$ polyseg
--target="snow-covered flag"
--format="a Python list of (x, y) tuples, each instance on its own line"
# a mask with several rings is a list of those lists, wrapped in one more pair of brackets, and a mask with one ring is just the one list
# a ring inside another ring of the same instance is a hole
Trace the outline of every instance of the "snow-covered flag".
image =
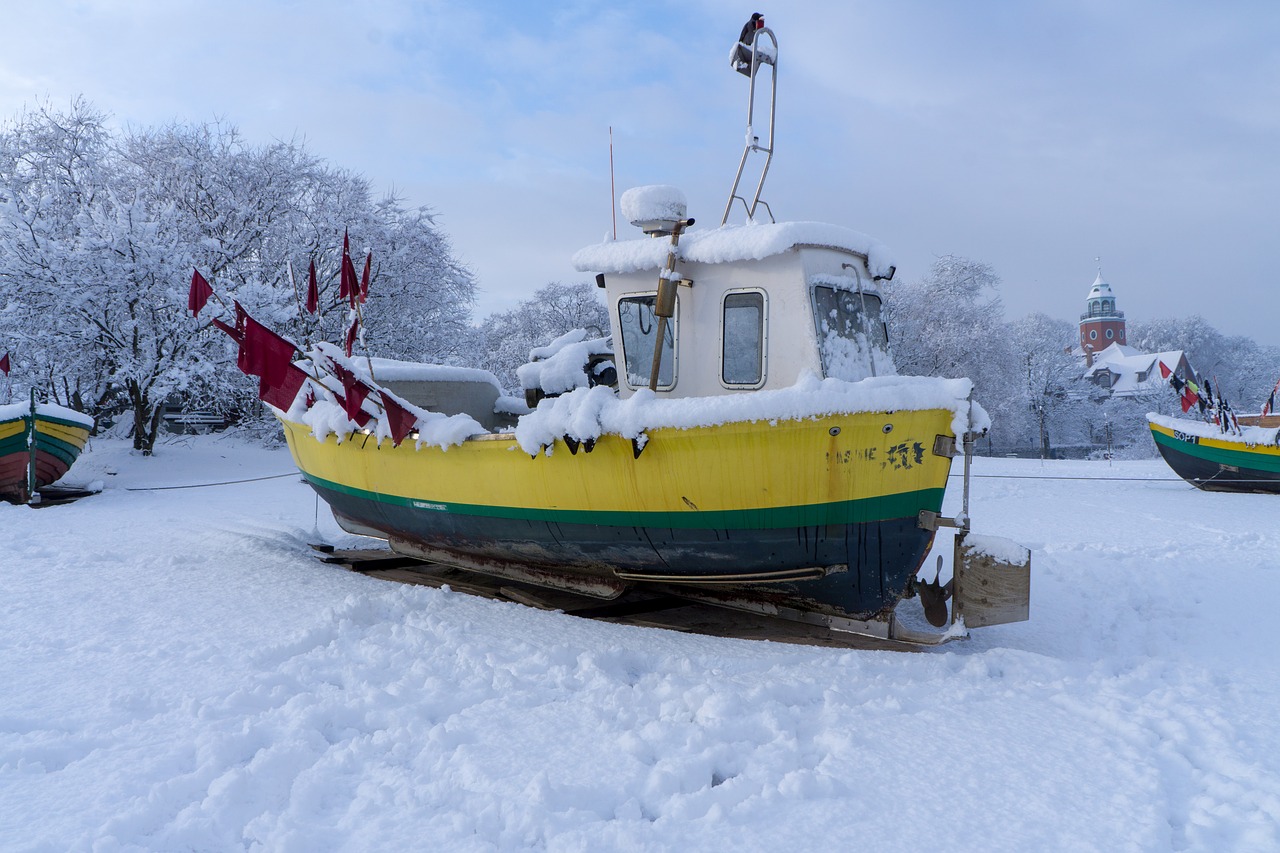
[(1159, 366), (1161, 373), (1162, 379), (1168, 379), (1172, 372), (1161, 360)]
[(416, 417), (384, 392), (381, 396), (391, 433), (393, 446), (398, 446), (412, 430), (416, 423)]
[(363, 402), (371, 389), (348, 369), (334, 362), (333, 369), (343, 386), (344, 395), (341, 401), (345, 412), (349, 419), (362, 426), (370, 420), (372, 416), (362, 408)]
[[(1270, 415), (1274, 408), (1275, 400), (1275, 390), (1273, 390), (1269, 396), (1268, 400), (1263, 405), (1261, 413), (1263, 417)], [(5, 371), (7, 374), (7, 353), (4, 360), (4, 361), (0, 363), (5, 367)]]
[(345, 341), (345, 356), (351, 357), (359, 328), (359, 317), (353, 317), (351, 324), (347, 331)]
[(10, 356), (8, 352), (6, 352), (3, 357), (0, 357), (0, 369), (6, 376), (9, 375), (11, 367), (10, 360)]
[(198, 269), (194, 269), (189, 290), (188, 307), (194, 318), (201, 311), (213, 293), (212, 289), (205, 278), (199, 273)]
[(313, 315), (317, 313), (319, 300), (318, 291), (317, 277), (314, 259), (310, 261), (309, 274), (309, 280), (305, 306), (307, 311)]

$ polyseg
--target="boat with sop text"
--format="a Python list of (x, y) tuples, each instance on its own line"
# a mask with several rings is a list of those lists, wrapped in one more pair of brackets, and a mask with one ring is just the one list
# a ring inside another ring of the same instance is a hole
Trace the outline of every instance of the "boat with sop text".
[[(638, 587), (873, 635), (933, 644), (964, 633), (962, 628), (1024, 620), (1028, 612), (1030, 554), (1012, 542), (969, 534), (968, 471), (974, 440), (990, 424), (967, 379), (897, 376), (882, 315), (882, 296), (897, 271), (884, 245), (860, 232), (820, 222), (776, 222), (761, 193), (772, 155), (777, 41), (760, 17), (735, 48), (735, 67), (750, 78), (749, 128), (754, 119), (758, 79), (770, 91), (767, 140), (749, 136), (720, 225), (696, 230), (681, 191), (665, 186), (638, 187), (622, 195), (620, 209), (644, 236), (587, 246), (573, 257), (578, 270), (594, 275), (607, 304), (612, 334), (603, 340), (572, 332), (544, 347), (521, 372), (526, 406), (505, 397), (492, 376), (481, 371), (352, 357), (351, 350), (322, 343), (288, 366), (293, 380), (250, 355), (241, 324), (242, 365), (262, 378), (263, 397), (275, 405), (296, 465), (345, 530), (385, 540), (403, 555), (605, 599)], [(917, 579), (941, 527), (956, 527), (953, 580)], [(964, 462), (964, 512), (943, 518), (943, 497), (957, 458)], [(940, 634), (908, 628), (895, 612), (900, 602), (917, 595)], [(764, 157), (754, 195), (738, 194), (746, 166)], [(744, 225), (727, 222), (738, 202), (747, 214)]]

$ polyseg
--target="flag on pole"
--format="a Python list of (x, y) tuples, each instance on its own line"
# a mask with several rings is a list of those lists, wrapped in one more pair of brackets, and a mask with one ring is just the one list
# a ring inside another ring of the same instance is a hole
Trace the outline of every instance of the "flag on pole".
[(1193, 405), (1199, 401), (1199, 396), (1193, 391), (1190, 383), (1187, 383), (1183, 390), (1181, 397), (1181, 404), (1183, 412), (1187, 413)]
[(296, 346), (249, 316), (245, 315), (243, 338), (238, 356), (238, 367), (247, 374), (260, 377), (269, 387), (280, 387), (286, 383), (286, 378)]
[(341, 402), (349, 419), (362, 426), (372, 418), (371, 414), (363, 410), (362, 405), (371, 389), (353, 373), (341, 365), (334, 363), (332, 368), (342, 383), (344, 391), (344, 397)]
[(1275, 397), (1278, 391), (1280, 393), (1280, 381), (1278, 381), (1274, 387), (1268, 399), (1264, 405), (1261, 414), (1264, 416), (1268, 415), (1274, 412), (1275, 406)]
[(194, 269), (189, 290), (188, 307), (194, 318), (201, 311), (213, 293), (212, 289), (205, 278), (199, 273), (198, 269)]
[(8, 352), (6, 352), (3, 357), (0, 357), (0, 369), (6, 376), (9, 375), (11, 367), (10, 360), (10, 356)]
[(359, 297), (358, 282), (349, 251), (349, 234), (344, 229), (344, 238), (343, 251), (340, 266), (340, 284), (339, 297), (348, 300), (350, 306), (354, 308)]
[(283, 376), (278, 384), (271, 384), (264, 378), (260, 379), (259, 388), (259, 399), (283, 411), (287, 411), (291, 406), (308, 378), (307, 374), (293, 363), (289, 363), (286, 367)]
[(362, 303), (366, 302), (367, 298), (370, 280), (372, 254), (369, 250), (366, 260), (360, 282), (360, 292), (359, 301)]
[(359, 317), (353, 317), (351, 324), (346, 334), (345, 345), (345, 353), (347, 357), (351, 357), (358, 332), (359, 326)]
[(342, 260), (341, 276), (350, 307), (354, 308), (359, 300), (360, 294), (359, 285), (353, 263), (349, 254), (344, 253)]
[(314, 259), (310, 261), (309, 276), (309, 281), (305, 307), (310, 314), (315, 315), (318, 310), (318, 290), (317, 277)]
[(381, 396), (391, 433), (393, 446), (398, 446), (408, 435), (416, 425), (416, 417), (384, 392)]

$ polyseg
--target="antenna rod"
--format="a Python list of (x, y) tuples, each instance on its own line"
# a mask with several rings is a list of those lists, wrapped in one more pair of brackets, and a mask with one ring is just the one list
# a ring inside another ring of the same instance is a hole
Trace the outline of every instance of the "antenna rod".
[(614, 174), (614, 161), (613, 144), (612, 127), (609, 125), (609, 147), (610, 169), (611, 195), (611, 208), (613, 228), (613, 239), (617, 241), (616, 211), (617, 207), (616, 202), (616, 194)]

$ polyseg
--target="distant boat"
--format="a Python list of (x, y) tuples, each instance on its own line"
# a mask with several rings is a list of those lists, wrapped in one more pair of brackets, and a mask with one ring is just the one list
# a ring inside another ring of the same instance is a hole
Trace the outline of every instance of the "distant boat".
[(1224, 433), (1214, 424), (1148, 414), (1149, 425), (1158, 450), (1175, 473), (1197, 488), (1210, 491), (1259, 492), (1280, 493), (1280, 425), (1262, 426), (1266, 419), (1241, 417), (1241, 435)]
[(35, 402), (33, 395), (30, 403), (0, 405), (0, 499), (18, 503), (28, 503), (40, 489), (53, 483), (65, 474), (82, 451), (95, 424), (92, 418), (74, 410), (54, 404)]

